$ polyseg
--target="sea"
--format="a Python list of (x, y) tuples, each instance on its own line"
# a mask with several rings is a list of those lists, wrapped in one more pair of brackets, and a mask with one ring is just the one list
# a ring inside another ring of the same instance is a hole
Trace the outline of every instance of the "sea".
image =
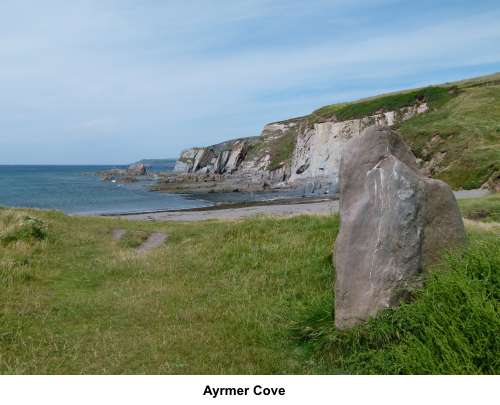
[[(202, 208), (223, 204), (236, 204), (293, 199), (307, 197), (318, 197), (314, 194), (301, 189), (283, 191), (257, 192), (243, 192), (192, 194), (184, 194), (149, 191), (156, 181), (154, 176), (149, 176), (136, 182), (123, 184), (100, 180), (98, 172), (115, 168), (126, 168), (126, 165), (0, 165), (0, 207), (17, 207), (59, 210), (69, 214), (96, 215), (110, 215), (132, 213), (142, 213)], [(175, 159), (164, 164), (148, 166), (148, 172), (152, 174), (173, 171)]]
[[(22, 165), (0, 165), (0, 206), (15, 207), (22, 207), (59, 210), (69, 214), (112, 214), (142, 212), (148, 212), (206, 207), (215, 203), (197, 196), (148, 191), (155, 179), (150, 179), (128, 184), (120, 184), (101, 180), (97, 172), (114, 168), (125, 168), (126, 166), (107, 165), (93, 166)], [(173, 170), (174, 161), (158, 166), (152, 166), (147, 169), (152, 173)]]

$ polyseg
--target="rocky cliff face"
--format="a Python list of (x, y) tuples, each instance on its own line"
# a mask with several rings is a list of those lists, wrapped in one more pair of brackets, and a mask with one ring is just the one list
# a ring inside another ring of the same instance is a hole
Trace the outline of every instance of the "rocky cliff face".
[(174, 171), (179, 173), (212, 173), (216, 174), (231, 173), (237, 170), (240, 164), (245, 157), (251, 138), (246, 139), (238, 139), (207, 147), (188, 149), (182, 152), (180, 157), (177, 161), (175, 166)]
[(352, 138), (360, 135), (366, 128), (377, 125), (392, 126), (428, 110), (427, 103), (423, 100), (416, 100), (412, 105), (389, 111), (379, 111), (359, 118), (340, 121), (333, 117), (318, 120), (312, 115), (266, 125), (259, 137), (238, 139), (207, 147), (193, 148), (183, 151), (175, 166), (175, 173), (182, 175), (174, 180), (168, 178), (166, 183), (171, 183), (169, 189), (175, 189), (183, 182), (181, 189), (196, 187), (196, 183), (216, 182), (229, 185), (222, 190), (254, 190), (270, 188), (292, 188), (303, 187), (307, 193), (334, 193), (337, 189), (340, 158), (344, 145)]
[(298, 135), (297, 142), (292, 159), (290, 182), (295, 182), (303, 180), (324, 178), (337, 182), (341, 153), (348, 140), (359, 135), (367, 128), (373, 126), (390, 126), (410, 118), (419, 113), (427, 111), (427, 104), (424, 103), (396, 111), (381, 113), (357, 119), (338, 122), (331, 122), (317, 123)]

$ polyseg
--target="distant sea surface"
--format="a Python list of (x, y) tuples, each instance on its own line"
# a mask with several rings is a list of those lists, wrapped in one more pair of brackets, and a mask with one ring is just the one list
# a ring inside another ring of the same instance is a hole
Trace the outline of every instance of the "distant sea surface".
[[(96, 172), (113, 168), (121, 168), (127, 166), (72, 166), (28, 165), (0, 165), (0, 206), (39, 208), (60, 210), (72, 214), (100, 214), (123, 213), (153, 211), (203, 207), (213, 205), (213, 203), (202, 199), (183, 195), (154, 192), (149, 192), (149, 187), (155, 180), (150, 180), (127, 184), (123, 184), (101, 181)], [(151, 172), (166, 171), (171, 171), (173, 167), (173, 160), (171, 164), (150, 167)]]

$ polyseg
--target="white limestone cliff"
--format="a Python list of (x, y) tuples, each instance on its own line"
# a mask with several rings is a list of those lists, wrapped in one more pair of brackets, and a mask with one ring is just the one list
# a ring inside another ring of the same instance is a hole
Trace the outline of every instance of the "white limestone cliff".
[(311, 123), (308, 116), (275, 123), (267, 124), (259, 137), (238, 139), (203, 148), (193, 148), (184, 150), (176, 163), (174, 171), (180, 173), (206, 175), (220, 175), (220, 180), (229, 179), (234, 183), (241, 179), (242, 184), (259, 184), (273, 188), (286, 187), (298, 187), (310, 184), (319, 184), (327, 190), (336, 190), (341, 156), (344, 145), (352, 138), (358, 136), (367, 128), (373, 126), (392, 126), (428, 110), (427, 102), (418, 102), (413, 105), (394, 111), (382, 112), (356, 119), (340, 121), (331, 120)]

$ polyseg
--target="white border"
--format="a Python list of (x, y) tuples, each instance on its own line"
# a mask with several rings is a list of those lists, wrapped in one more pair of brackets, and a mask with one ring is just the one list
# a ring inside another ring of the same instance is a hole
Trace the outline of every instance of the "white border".
[[(38, 404), (63, 405), (117, 404), (122, 405), (135, 404), (190, 404), (223, 403), (274, 403), (307, 404), (314, 402), (318, 403), (346, 405), (350, 404), (391, 405), (468, 404), (496, 403), (498, 399), (498, 387), (500, 380), (498, 376), (288, 376), (31, 376), (2, 376), (0, 380), (0, 398), (2, 404)], [(227, 396), (215, 398), (202, 395), (207, 384), (213, 387), (250, 387), (250, 392), (255, 385), (285, 388), (285, 396), (266, 397), (250, 394), (246, 396)]]

